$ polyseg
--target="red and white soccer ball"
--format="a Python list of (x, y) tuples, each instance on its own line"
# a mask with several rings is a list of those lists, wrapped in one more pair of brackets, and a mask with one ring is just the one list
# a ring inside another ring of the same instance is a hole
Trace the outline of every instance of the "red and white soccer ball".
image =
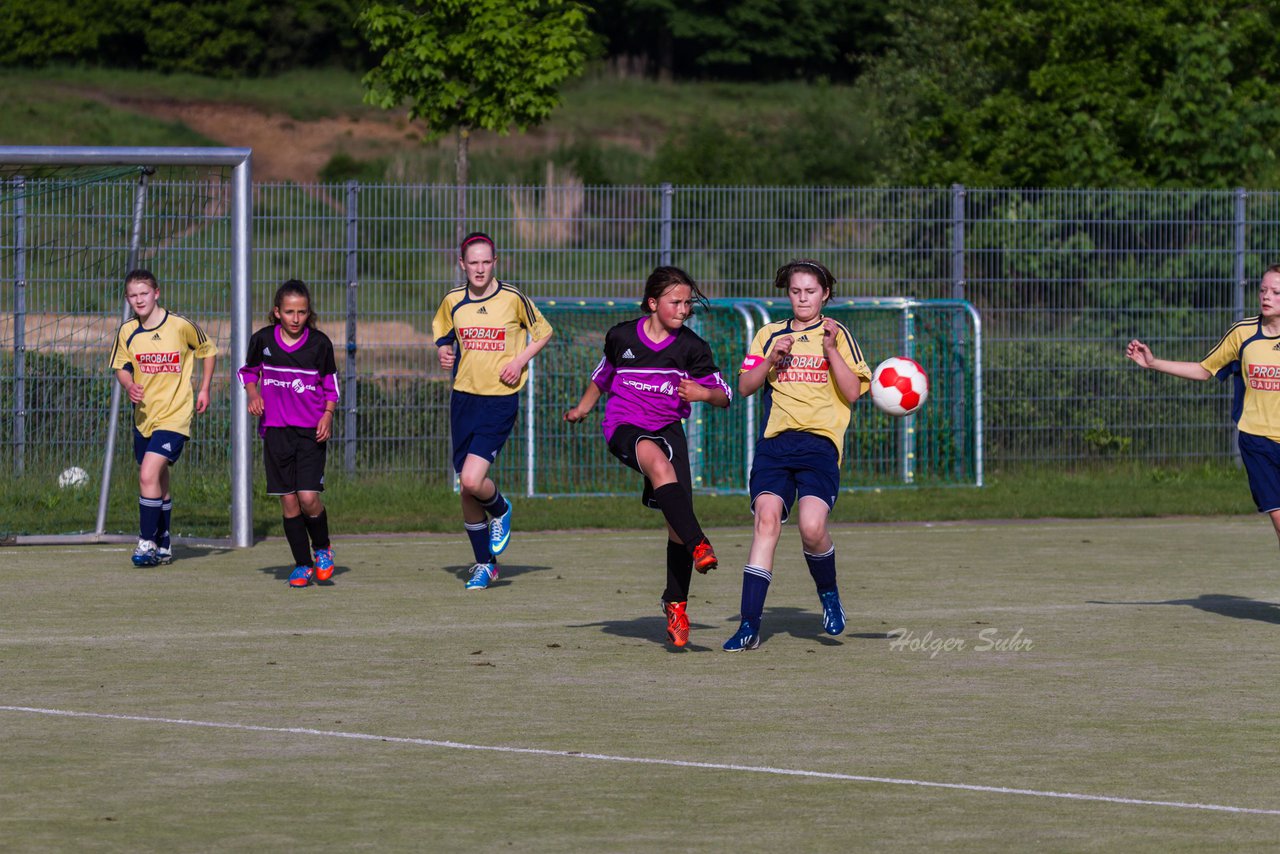
[(929, 379), (919, 363), (904, 357), (892, 357), (883, 361), (874, 371), (871, 383), (871, 398), (876, 407), (890, 415), (899, 417), (912, 414), (920, 408), (928, 397)]

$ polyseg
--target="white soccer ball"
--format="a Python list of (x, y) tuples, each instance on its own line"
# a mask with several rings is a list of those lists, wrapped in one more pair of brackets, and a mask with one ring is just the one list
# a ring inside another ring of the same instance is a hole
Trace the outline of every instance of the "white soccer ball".
[(885, 413), (897, 417), (910, 415), (921, 407), (927, 398), (929, 389), (929, 380), (922, 367), (914, 360), (903, 357), (891, 357), (882, 362), (874, 371), (871, 383), (871, 397), (874, 404)]
[(89, 480), (89, 475), (85, 470), (79, 467), (73, 466), (63, 471), (58, 478), (58, 483), (61, 488), (77, 488), (85, 486)]

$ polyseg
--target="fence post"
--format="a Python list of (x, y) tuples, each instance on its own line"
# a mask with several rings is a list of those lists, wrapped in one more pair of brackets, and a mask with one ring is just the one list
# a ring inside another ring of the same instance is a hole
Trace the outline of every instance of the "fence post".
[[(1247, 288), (1245, 264), (1246, 240), (1246, 202), (1248, 194), (1246, 189), (1240, 187), (1235, 190), (1234, 219), (1234, 240), (1233, 271), (1235, 282), (1233, 301), (1233, 320), (1242, 320), (1245, 313), (1245, 301)], [(1230, 452), (1237, 465), (1242, 465), (1238, 443), (1238, 427), (1233, 420), (1229, 434)]]
[(357, 181), (351, 180), (347, 183), (346, 206), (346, 264), (345, 268), (347, 284), (346, 295), (346, 357), (344, 387), (345, 400), (343, 433), (344, 437), (344, 465), (347, 473), (354, 473), (356, 466), (357, 418), (357, 307), (358, 281), (357, 244), (358, 236), (357, 201), (359, 186)]
[(14, 408), (15, 476), (23, 476), (25, 469), (25, 438), (26, 430), (25, 381), (26, 250), (25, 195), (25, 178), (17, 177), (12, 181), (16, 191), (15, 210), (15, 267), (14, 290)]
[(1233, 307), (1233, 319), (1238, 321), (1244, 317), (1245, 298), (1247, 287), (1245, 267), (1246, 233), (1246, 201), (1248, 193), (1244, 188), (1236, 188), (1235, 193), (1234, 218), (1234, 239), (1233, 272), (1236, 283)]
[(660, 190), (661, 194), (660, 201), (660, 265), (667, 266), (672, 264), (672, 227), (674, 187), (669, 183), (662, 183)]
[[(962, 184), (953, 184), (951, 188), (952, 196), (952, 230), (951, 263), (952, 299), (966, 300), (965, 257), (965, 227), (967, 190)], [(969, 422), (966, 412), (968, 403), (965, 393), (960, 393), (954, 399), (952, 417), (958, 433), (956, 440), (959, 447), (966, 447), (969, 440), (965, 430)], [(966, 340), (967, 326), (962, 315), (953, 319), (952, 340), (958, 348)], [(963, 381), (963, 361), (955, 358), (952, 387), (962, 389), (967, 386)]]
[(965, 206), (966, 188), (960, 184), (953, 184), (951, 188), (952, 198), (952, 234), (951, 259), (952, 299), (965, 300), (965, 277), (964, 258), (965, 236)]

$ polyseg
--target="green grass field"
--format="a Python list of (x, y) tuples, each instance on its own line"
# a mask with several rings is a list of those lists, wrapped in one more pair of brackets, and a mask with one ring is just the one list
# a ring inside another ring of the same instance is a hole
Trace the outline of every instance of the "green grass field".
[(662, 537), (656, 531), (516, 533), (501, 580), (487, 592), (463, 592), (467, 549), (459, 535), (339, 538), (336, 583), (297, 591), (285, 586), (287, 548), (277, 539), (244, 551), (184, 550), (169, 569), (134, 570), (126, 546), (12, 548), (0, 551), (0, 729), (0, 834), (6, 850), (574, 850), (905, 851), (1270, 849), (1280, 831), (1280, 775), (1273, 732), (1280, 691), (1272, 671), (1280, 611), (1275, 537), (1251, 515), (1197, 519), (842, 525), (834, 532), (849, 626), (839, 639), (825, 637), (794, 529), (784, 535), (759, 651), (727, 656), (718, 648), (734, 629), (749, 529), (712, 530), (723, 568), (693, 581), (691, 645), (680, 652), (666, 645), (656, 604), (662, 587)]

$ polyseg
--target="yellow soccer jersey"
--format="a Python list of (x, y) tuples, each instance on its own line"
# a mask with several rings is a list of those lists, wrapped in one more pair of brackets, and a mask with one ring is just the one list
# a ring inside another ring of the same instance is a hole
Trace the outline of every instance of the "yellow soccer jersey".
[(506, 385), (500, 379), (500, 371), (527, 347), (530, 339), (541, 340), (552, 334), (552, 328), (531, 300), (509, 284), (499, 282), (498, 290), (482, 300), (472, 299), (465, 285), (451, 290), (444, 298), (433, 321), (433, 335), (438, 346), (459, 346), (458, 357), (454, 367), (454, 389), (477, 395), (502, 396), (517, 393), (527, 382), (527, 368), (514, 387)]
[[(777, 340), (789, 334), (794, 338), (790, 353), (770, 370), (763, 392), (763, 413), (760, 438), (769, 438), (789, 430), (809, 432), (828, 437), (842, 455), (844, 436), (851, 418), (850, 405), (832, 379), (822, 345), (823, 321), (821, 317), (801, 331), (792, 331), (790, 319), (767, 324), (758, 331), (740, 370), (745, 373), (764, 360)], [(837, 345), (840, 355), (860, 379), (863, 394), (869, 389), (871, 374), (857, 342), (843, 324), (838, 324)]]
[(112, 370), (128, 369), (145, 390), (143, 402), (135, 406), (135, 425), (142, 436), (150, 436), (156, 429), (172, 431), (188, 436), (194, 411), (194, 397), (191, 382), (194, 371), (194, 360), (215, 356), (218, 352), (216, 346), (194, 322), (182, 316), (161, 309), (164, 317), (153, 328), (143, 328), (136, 316), (121, 325), (112, 353), (110, 366)]
[(1234, 401), (1232, 414), (1240, 431), (1280, 442), (1280, 337), (1268, 337), (1262, 331), (1259, 316), (1237, 321), (1199, 364), (1218, 378), (1231, 377), (1233, 381)]

